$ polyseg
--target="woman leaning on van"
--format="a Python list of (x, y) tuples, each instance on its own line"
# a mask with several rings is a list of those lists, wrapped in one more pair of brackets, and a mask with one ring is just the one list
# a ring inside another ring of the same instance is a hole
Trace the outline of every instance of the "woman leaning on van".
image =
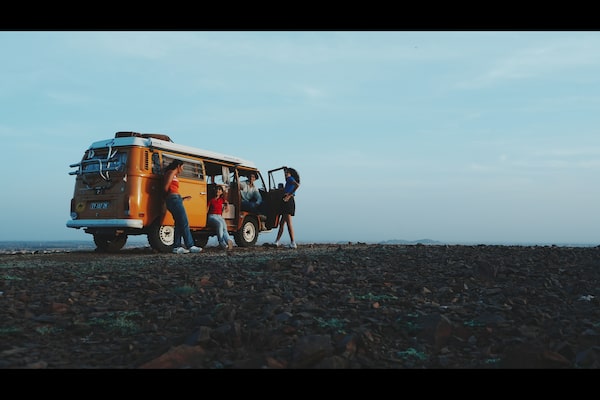
[(280, 244), (280, 240), (284, 230), (284, 227), (287, 223), (287, 228), (290, 239), (290, 243), (289, 247), (294, 249), (297, 248), (292, 222), (292, 218), (295, 214), (295, 193), (300, 185), (300, 178), (298, 172), (292, 168), (285, 168), (284, 171), (286, 179), (281, 207), (281, 216), (278, 233), (274, 245), (279, 248)]
[[(195, 246), (189, 225), (187, 214), (183, 204), (184, 199), (179, 193), (179, 181), (177, 175), (182, 173), (183, 169), (183, 162), (180, 160), (175, 160), (165, 169), (164, 180), (164, 190), (166, 193), (166, 207), (172, 215), (175, 221), (174, 236), (173, 253), (181, 254), (190, 253), (200, 253), (203, 248)], [(186, 247), (181, 246), (182, 237)]]

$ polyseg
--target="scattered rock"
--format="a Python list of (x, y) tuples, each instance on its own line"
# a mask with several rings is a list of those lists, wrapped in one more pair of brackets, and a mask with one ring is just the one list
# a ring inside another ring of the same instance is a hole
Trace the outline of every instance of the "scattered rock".
[(0, 277), (0, 319), (0, 367), (15, 369), (106, 368), (118, 369), (189, 368), (220, 369), (342, 369), (411, 368), (484, 369), (505, 368), (600, 369), (600, 247), (518, 246), (378, 245), (348, 243), (303, 245), (294, 250), (261, 246), (235, 249), (228, 254), (207, 247), (202, 254), (174, 255), (127, 249), (115, 254), (93, 252), (0, 254), (2, 269)]

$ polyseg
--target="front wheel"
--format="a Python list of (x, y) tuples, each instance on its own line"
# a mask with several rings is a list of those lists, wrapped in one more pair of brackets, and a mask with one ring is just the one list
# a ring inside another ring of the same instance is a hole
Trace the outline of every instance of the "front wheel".
[(234, 238), (237, 245), (241, 247), (249, 247), (254, 246), (257, 241), (259, 232), (258, 226), (258, 222), (256, 218), (249, 216), (245, 218), (241, 228), (239, 231), (234, 233)]
[(117, 252), (123, 248), (126, 243), (127, 239), (127, 235), (123, 234), (119, 235), (94, 234), (94, 243), (96, 244), (98, 252), (99, 251), (112, 253)]
[(161, 225), (158, 223), (154, 223), (150, 228), (149, 232), (147, 233), (148, 241), (151, 247), (155, 250), (162, 253), (166, 253), (171, 252), (174, 241), (174, 226), (165, 225)]

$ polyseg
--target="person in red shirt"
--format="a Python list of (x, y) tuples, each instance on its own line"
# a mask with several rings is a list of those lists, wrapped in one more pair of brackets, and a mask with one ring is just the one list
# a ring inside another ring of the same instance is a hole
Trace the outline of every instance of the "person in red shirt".
[(207, 223), (211, 226), (215, 228), (219, 245), (223, 249), (231, 250), (233, 247), (233, 242), (229, 235), (226, 222), (222, 215), (223, 210), (228, 208), (228, 204), (223, 195), (224, 192), (222, 186), (216, 186), (216, 195), (208, 201), (208, 208)]

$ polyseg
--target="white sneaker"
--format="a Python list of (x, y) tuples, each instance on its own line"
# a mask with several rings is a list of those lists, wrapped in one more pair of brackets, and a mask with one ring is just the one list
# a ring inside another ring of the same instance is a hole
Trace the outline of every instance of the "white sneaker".
[(185, 254), (190, 252), (191, 251), (182, 247), (178, 247), (173, 249), (173, 253), (180, 254)]
[(289, 247), (293, 249), (296, 249), (297, 248), (297, 244), (295, 242), (291, 242), (293, 243), (290, 243)]
[(276, 247), (280, 247), (280, 243), (278, 241), (274, 243), (273, 246)]
[(230, 238), (230, 240), (228, 240), (227, 247), (228, 250), (232, 250), (233, 248), (233, 242)]
[(202, 249), (201, 247), (193, 246), (188, 250), (192, 253), (199, 253), (203, 250)]

